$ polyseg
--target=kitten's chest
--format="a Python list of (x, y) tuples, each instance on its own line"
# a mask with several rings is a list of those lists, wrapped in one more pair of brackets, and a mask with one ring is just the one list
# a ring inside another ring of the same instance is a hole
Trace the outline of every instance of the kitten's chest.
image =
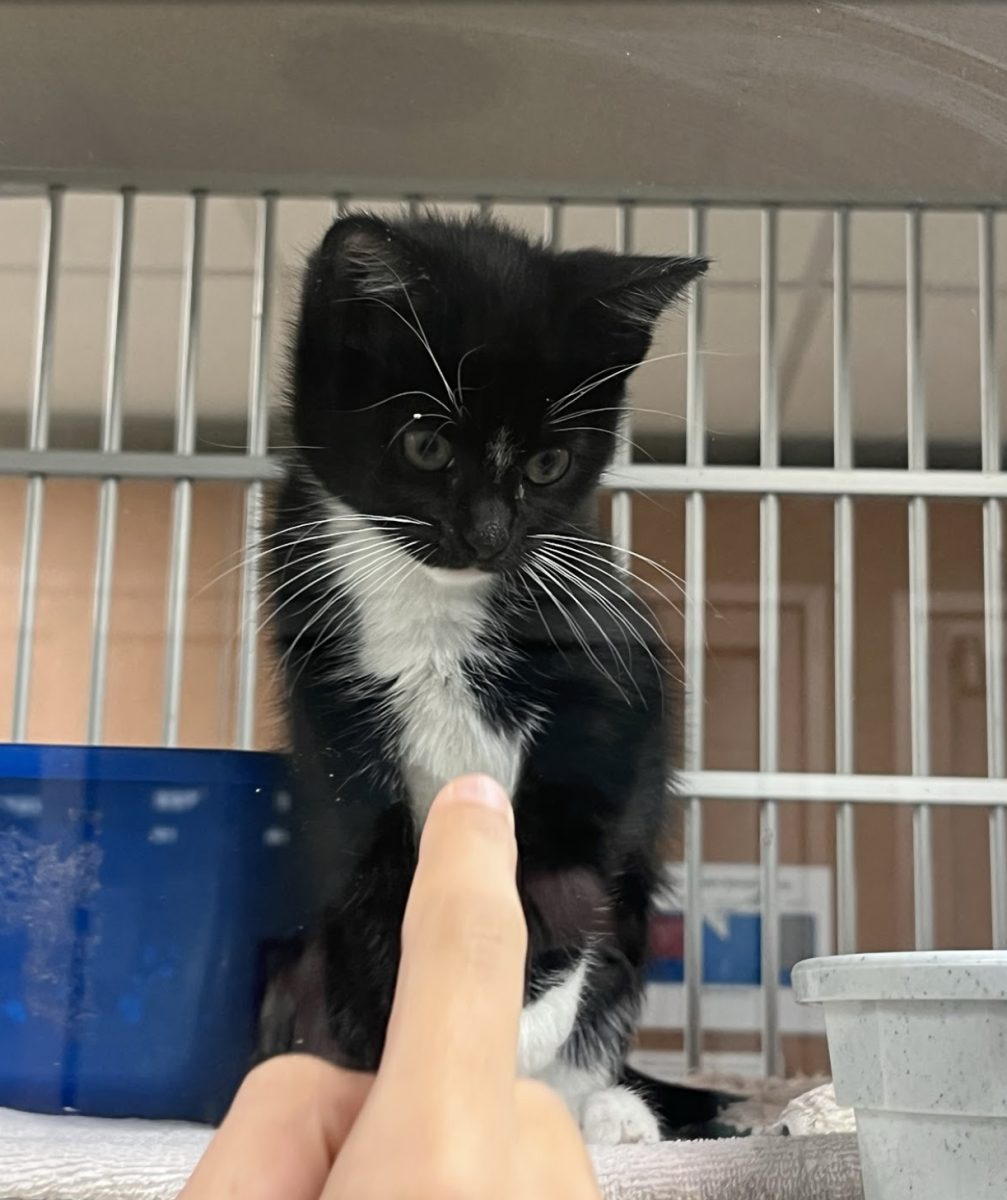
[(358, 597), (358, 664), (364, 673), (385, 683), (390, 737), (418, 824), (422, 823), (437, 791), (453, 778), (468, 772), (488, 773), (512, 793), (518, 781), (530, 721), (502, 730), (490, 722), (471, 679), (472, 667), (479, 667), (479, 677), (493, 679), (493, 666), (502, 653), (490, 630), (489, 591), (493, 581), (481, 575), (463, 579), (439, 578), (420, 567), (401, 586)]

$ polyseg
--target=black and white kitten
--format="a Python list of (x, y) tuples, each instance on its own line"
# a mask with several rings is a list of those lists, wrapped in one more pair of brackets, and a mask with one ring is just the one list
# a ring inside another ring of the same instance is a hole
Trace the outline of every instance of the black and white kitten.
[(275, 980), (264, 1011), (265, 1049), (311, 1048), (353, 1068), (376, 1069), (396, 978), (400, 926), (424, 817), (438, 789), (462, 772), (488, 772), (513, 795), (520, 855), (519, 882), (530, 938), (519, 1069), (555, 1085), (577, 1115), (588, 1142), (656, 1141), (659, 1123), (641, 1096), (619, 1082), (642, 996), (648, 925), (668, 815), (670, 697), (657, 620), (629, 588), (596, 524), (598, 480), (614, 455), (628, 374), (647, 355), (656, 319), (707, 266), (701, 259), (620, 256), (600, 251), (554, 252), (490, 221), (421, 217), (389, 221), (361, 215), (336, 221), (307, 265), (294, 351), (291, 402), (294, 439), (271, 533), (272, 626), (285, 673), (294, 764), (304, 818), (302, 852), (320, 916), (318, 930), (302, 957)]

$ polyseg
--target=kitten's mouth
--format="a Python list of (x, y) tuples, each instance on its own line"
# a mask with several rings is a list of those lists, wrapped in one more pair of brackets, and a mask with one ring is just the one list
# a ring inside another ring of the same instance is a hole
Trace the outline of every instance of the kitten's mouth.
[(491, 570), (472, 566), (455, 568), (426, 566), (425, 571), (437, 582), (450, 586), (461, 586), (490, 581), (495, 573)]

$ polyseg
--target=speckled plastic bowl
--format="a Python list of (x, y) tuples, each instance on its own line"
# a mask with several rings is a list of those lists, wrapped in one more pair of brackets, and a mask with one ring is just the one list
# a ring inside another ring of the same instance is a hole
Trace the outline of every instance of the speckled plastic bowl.
[(855, 1109), (866, 1200), (1004, 1200), (1007, 1195), (1007, 953), (982, 950), (858, 955), (808, 960), (794, 967), (793, 984), (799, 1002), (823, 1004), (837, 1101)]

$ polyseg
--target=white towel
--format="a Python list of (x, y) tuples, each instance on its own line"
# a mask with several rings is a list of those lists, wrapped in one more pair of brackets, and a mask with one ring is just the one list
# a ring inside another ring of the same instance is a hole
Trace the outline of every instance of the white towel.
[(592, 1155), (604, 1200), (864, 1200), (855, 1134), (830, 1134), (801, 1137), (751, 1137), (593, 1150)]
[(214, 1131), (203, 1126), (134, 1120), (114, 1120), (67, 1116), (45, 1116), (0, 1109), (0, 1200), (175, 1200)]
[[(0, 1110), (0, 1200), (175, 1200), (212, 1134), (206, 1127), (171, 1123), (37, 1115)], [(862, 1200), (855, 1135), (834, 1134), (795, 1138), (757, 1137), (593, 1150), (592, 1154), (605, 1200)]]

